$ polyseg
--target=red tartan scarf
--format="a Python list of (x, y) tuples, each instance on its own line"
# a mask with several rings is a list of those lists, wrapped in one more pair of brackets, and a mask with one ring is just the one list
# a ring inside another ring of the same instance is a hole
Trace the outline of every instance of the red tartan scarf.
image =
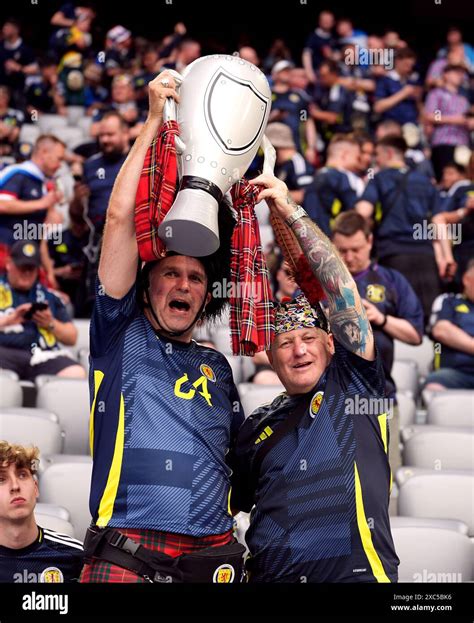
[[(253, 355), (257, 352), (270, 349), (274, 333), (274, 313), (268, 271), (261, 245), (259, 228), (254, 209), (259, 190), (243, 179), (232, 186), (233, 203), (238, 219), (231, 240), (230, 329), (233, 355)], [(152, 143), (147, 151), (136, 195), (135, 223), (137, 242), (141, 260), (147, 262), (159, 259), (165, 255), (167, 249), (158, 236), (158, 228), (174, 202), (177, 179), (177, 162), (175, 144), (175, 136), (180, 133), (178, 125), (174, 120), (163, 124), (158, 136)]]

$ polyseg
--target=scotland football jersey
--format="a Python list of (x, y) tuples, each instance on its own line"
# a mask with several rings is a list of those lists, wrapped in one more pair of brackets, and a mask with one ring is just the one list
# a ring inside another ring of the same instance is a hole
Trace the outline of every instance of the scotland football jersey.
[[(301, 396), (279, 395), (272, 403), (256, 410), (245, 422), (240, 431), (231, 463), (234, 470), (233, 477), (232, 507), (249, 512), (254, 505), (246, 540), (251, 556), (248, 562), (251, 582), (396, 582), (398, 561), (391, 536), (388, 512), (391, 476), (387, 454), (388, 442), (388, 423), (381, 399), (384, 395), (384, 376), (380, 356), (373, 363), (354, 355), (335, 342), (336, 352), (324, 374), (311, 392)], [(302, 400), (306, 410), (297, 427), (287, 432), (265, 455), (256, 478), (252, 466), (257, 452), (285, 420)]]
[(93, 455), (93, 467), (90, 508), (95, 523), (101, 527), (152, 529), (200, 537), (224, 533), (232, 528), (232, 518), (229, 506), (230, 470), (226, 463), (225, 456), (243, 419), (243, 414), (230, 367), (224, 356), (215, 350), (203, 347), (193, 341), (187, 344), (162, 337), (157, 333), (137, 305), (134, 286), (128, 294), (118, 301), (98, 291), (91, 323), (91, 357), (90, 380), (92, 409), (90, 430)]
[(44, 528), (38, 527), (38, 537), (32, 544), (20, 549), (12, 549), (0, 545), (0, 582), (11, 583), (52, 583), (77, 581), (83, 565), (83, 548), (81, 542), (69, 536)]

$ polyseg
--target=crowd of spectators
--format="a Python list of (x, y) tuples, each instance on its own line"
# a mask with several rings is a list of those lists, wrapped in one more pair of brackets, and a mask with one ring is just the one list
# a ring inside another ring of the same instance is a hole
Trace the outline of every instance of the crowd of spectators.
[[(434, 299), (442, 295), (465, 297), (464, 275), (474, 254), (474, 200), (472, 144), (474, 125), (473, 87), (474, 50), (457, 27), (447, 29), (446, 42), (422, 74), (415, 49), (397, 32), (372, 33), (361, 30), (351, 19), (323, 10), (299, 51), (292, 50), (284, 39), (275, 39), (269, 49), (261, 50), (248, 45), (225, 51), (258, 65), (270, 80), (273, 101), (267, 133), (277, 151), (276, 175), (285, 181), (295, 201), (301, 204), (325, 233), (333, 236), (336, 222), (339, 241), (352, 242), (343, 254), (346, 262), (363, 247), (368, 254), (360, 273), (370, 269), (373, 279), (382, 274), (389, 286), (364, 282), (364, 300), (382, 309), (371, 312), (374, 324), (394, 338), (386, 313), (407, 317), (413, 328), (408, 341), (415, 343), (427, 327)], [(40, 245), (39, 283), (54, 290), (72, 316), (90, 318), (102, 236), (109, 197), (117, 174), (147, 115), (147, 85), (164, 67), (181, 71), (206, 52), (205, 43), (191, 36), (181, 21), (159, 41), (147, 40), (120, 23), (109, 30), (103, 40), (96, 39), (94, 26), (102, 17), (88, 2), (67, 3), (51, 16), (48, 50), (34, 50), (23, 37), (21, 23), (14, 16), (3, 22), (0, 45), (0, 272), (6, 269), (12, 245), (20, 239)], [(276, 298), (291, 295), (295, 290), (277, 249), (270, 243), (267, 248)], [(401, 289), (420, 302), (423, 321), (402, 315)], [(368, 225), (349, 224), (339, 221), (343, 214), (360, 214)], [(247, 175), (257, 175), (262, 165), (259, 153)], [(9, 297), (3, 297), (2, 316), (11, 312)], [(463, 316), (463, 331), (471, 331)]]

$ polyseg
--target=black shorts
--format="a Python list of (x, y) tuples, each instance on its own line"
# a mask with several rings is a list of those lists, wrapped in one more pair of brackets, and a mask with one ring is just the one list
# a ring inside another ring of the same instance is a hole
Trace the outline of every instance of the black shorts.
[(44, 362), (33, 365), (29, 365), (32, 355), (29, 350), (16, 349), (0, 346), (0, 369), (4, 369), (11, 370), (17, 373), (21, 380), (29, 380), (33, 381), (37, 376), (44, 374), (49, 375), (53, 375), (57, 374), (64, 369), (73, 365), (79, 365), (77, 361), (67, 356), (62, 355)]

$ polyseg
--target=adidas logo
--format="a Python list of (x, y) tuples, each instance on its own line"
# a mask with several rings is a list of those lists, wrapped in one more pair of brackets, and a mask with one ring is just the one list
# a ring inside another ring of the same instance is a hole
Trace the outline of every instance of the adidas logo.
[(264, 430), (259, 436), (255, 442), (255, 445), (260, 443), (266, 439), (271, 435), (273, 434), (273, 430), (268, 426), (266, 426)]

